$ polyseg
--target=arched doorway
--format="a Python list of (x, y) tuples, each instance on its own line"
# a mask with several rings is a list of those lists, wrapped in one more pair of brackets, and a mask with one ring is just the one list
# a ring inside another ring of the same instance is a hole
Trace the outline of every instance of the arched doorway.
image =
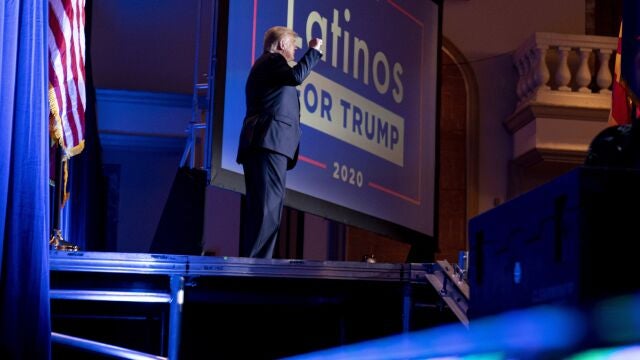
[(478, 208), (478, 169), (478, 128), (477, 124), (478, 92), (475, 78), (469, 62), (449, 39), (443, 38), (441, 53), (441, 95), (440, 100), (439, 151), (438, 222), (438, 241), (439, 249), (435, 259), (457, 262), (459, 252), (468, 250), (467, 231), (468, 219), (477, 214)]

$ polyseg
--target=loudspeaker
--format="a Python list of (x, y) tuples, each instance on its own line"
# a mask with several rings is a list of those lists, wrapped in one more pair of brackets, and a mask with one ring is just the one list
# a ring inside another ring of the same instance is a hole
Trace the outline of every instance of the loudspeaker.
[(205, 191), (207, 180), (206, 171), (181, 166), (178, 170), (173, 183), (153, 240), (150, 249), (150, 253), (158, 253), (192, 255), (200, 255), (202, 251), (202, 244), (205, 197)]

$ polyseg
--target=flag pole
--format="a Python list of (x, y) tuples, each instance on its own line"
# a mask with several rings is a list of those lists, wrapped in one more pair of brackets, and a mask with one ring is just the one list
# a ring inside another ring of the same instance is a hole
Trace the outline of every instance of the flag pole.
[(640, 118), (638, 115), (638, 105), (634, 102), (632, 102), (631, 109), (631, 150), (633, 153), (633, 158), (632, 167), (636, 170), (640, 169)]
[(73, 251), (79, 251), (79, 247), (66, 241), (62, 236), (61, 219), (63, 204), (64, 189), (63, 170), (64, 162), (69, 160), (63, 160), (63, 152), (62, 147), (57, 143), (55, 154), (55, 169), (54, 190), (54, 194), (52, 214), (52, 234), (49, 243), (50, 250)]
[[(85, 0), (57, 0), (58, 4), (66, 9), (55, 16), (50, 16), (48, 20), (49, 29), (56, 29), (53, 33), (49, 48), (49, 90), (50, 128), (52, 140), (56, 147), (52, 166), (55, 173), (52, 214), (51, 227), (50, 249), (70, 251), (78, 251), (79, 247), (64, 240), (62, 234), (62, 210), (65, 204), (67, 180), (68, 159), (82, 151), (84, 147), (84, 115), (86, 99), (85, 85), (85, 38), (81, 35), (85, 30)], [(73, 66), (71, 71), (64, 71), (63, 59), (66, 55), (72, 59), (77, 66)], [(64, 44), (75, 44), (77, 50), (68, 55)]]

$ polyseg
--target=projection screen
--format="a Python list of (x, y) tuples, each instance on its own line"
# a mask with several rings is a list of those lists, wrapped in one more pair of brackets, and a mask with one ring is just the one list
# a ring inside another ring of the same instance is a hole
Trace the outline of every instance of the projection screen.
[(322, 60), (299, 88), (302, 134), (298, 165), (288, 173), (286, 205), (344, 223), (383, 232), (385, 226), (397, 226), (433, 237), (436, 205), (438, 103), (441, 2), (425, 0), (234, 0), (223, 3), (220, 13), (215, 70), (215, 98), (212, 102), (211, 185), (244, 193), (242, 166), (235, 162), (239, 135), (245, 113), (244, 85), (253, 62), (262, 52), (263, 33), (273, 25), (285, 25), (294, 29), (299, 35), (298, 59), (306, 50), (309, 39), (319, 37), (324, 40)]

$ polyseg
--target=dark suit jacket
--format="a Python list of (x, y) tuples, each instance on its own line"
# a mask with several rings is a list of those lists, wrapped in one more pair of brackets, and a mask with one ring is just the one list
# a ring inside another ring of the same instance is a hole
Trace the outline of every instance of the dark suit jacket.
[(297, 161), (301, 133), (300, 126), (300, 104), (296, 87), (302, 83), (323, 55), (311, 47), (294, 67), (290, 67), (284, 57), (278, 53), (264, 53), (255, 62), (248, 77), (245, 90), (247, 111), (242, 127), (236, 161), (242, 164), (252, 149), (261, 148), (268, 149), (284, 155), (289, 159), (287, 168), (292, 169)]

